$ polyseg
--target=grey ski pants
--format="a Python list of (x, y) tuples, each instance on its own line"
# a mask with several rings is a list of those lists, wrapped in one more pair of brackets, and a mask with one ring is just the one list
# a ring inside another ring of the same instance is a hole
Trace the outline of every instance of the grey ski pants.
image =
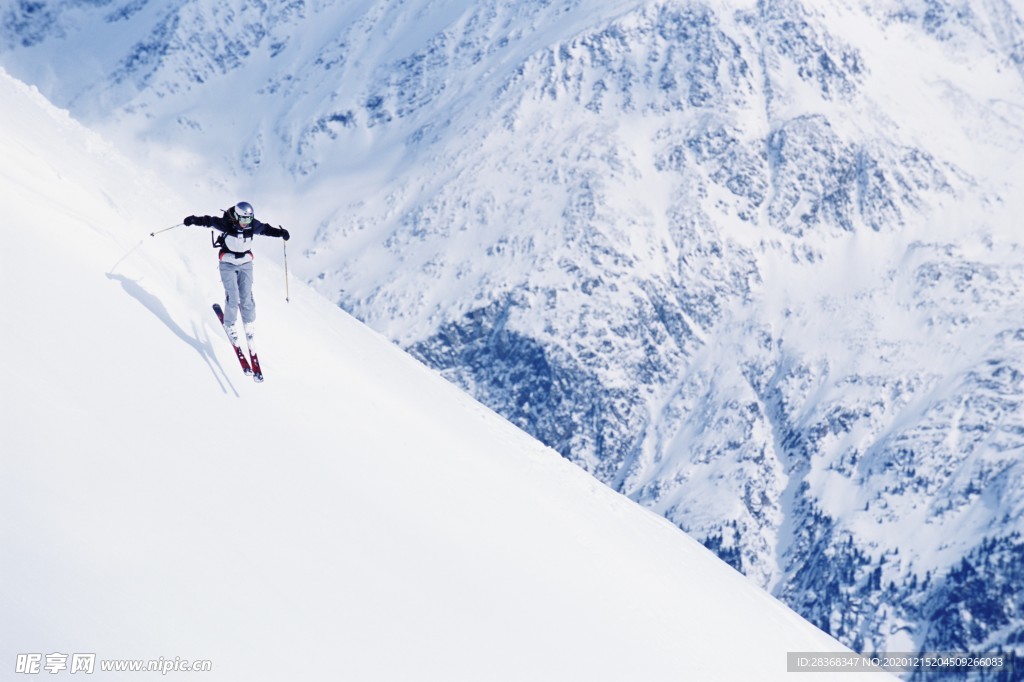
[(251, 261), (239, 264), (235, 264), (221, 261), (219, 265), (220, 275), (225, 291), (226, 297), (224, 309), (225, 323), (229, 327), (234, 325), (237, 319), (238, 311), (241, 310), (243, 324), (255, 322), (255, 305), (252, 293), (253, 273), (253, 265)]

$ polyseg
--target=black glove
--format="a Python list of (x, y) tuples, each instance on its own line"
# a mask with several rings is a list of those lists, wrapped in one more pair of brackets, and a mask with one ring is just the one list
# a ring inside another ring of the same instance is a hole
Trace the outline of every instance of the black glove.
[(281, 231), (281, 236), (283, 240), (288, 241), (290, 238), (290, 234), (287, 229), (278, 227)]
[(195, 215), (190, 215), (183, 220), (183, 225), (187, 226), (197, 225), (197, 219)]

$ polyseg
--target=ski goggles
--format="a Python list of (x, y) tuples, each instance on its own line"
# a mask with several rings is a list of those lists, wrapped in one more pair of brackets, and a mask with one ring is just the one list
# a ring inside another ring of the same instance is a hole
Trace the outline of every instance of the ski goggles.
[(246, 226), (250, 224), (253, 220), (253, 216), (249, 215), (250, 216), (246, 216), (236, 216), (237, 220), (240, 225)]

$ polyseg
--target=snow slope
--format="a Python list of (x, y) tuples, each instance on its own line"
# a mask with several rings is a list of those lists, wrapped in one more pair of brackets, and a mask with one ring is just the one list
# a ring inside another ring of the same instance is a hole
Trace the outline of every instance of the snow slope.
[[(840, 2), (642, 2), (611, 22), (597, 15), (583, 32), (570, 28), (523, 60), (484, 60), (496, 75), (465, 108), (440, 106), (465, 82), (455, 68), (472, 22), (457, 23), (405, 59), (380, 63), (381, 82), (366, 88), (395, 119), (378, 122), (351, 92), (364, 92), (357, 74), (346, 74), (327, 108), (355, 112), (354, 123), (314, 137), (323, 147), (302, 157), (327, 164), (363, 136), (408, 135), (405, 166), (375, 192), (344, 194), (346, 175), (321, 168), (321, 184), (341, 206), (319, 232), (311, 254), (320, 290), (609, 484), (673, 520), (824, 629), (856, 648), (886, 650), (945, 648), (981, 651), (1019, 647), (1024, 626), (1020, 557), (1024, 383), (1022, 377), (1020, 204), (1024, 142), (1018, 122), (1024, 94), (1016, 59), (990, 40), (990, 8), (1012, 3), (975, 3), (961, 14), (944, 3)], [(435, 97), (421, 113), (404, 105)], [(157, 107), (155, 91), (139, 99)]]
[(210, 680), (342, 679), (762, 680), (785, 678), (786, 652), (842, 648), (665, 521), (613, 492), (477, 403), (305, 287), (291, 282), (291, 304), (285, 304), (277, 241), (258, 244), (256, 289), (266, 384), (243, 379), (208, 305), (220, 295), (206, 232), (182, 227), (151, 238), (148, 234), (201, 207), (187, 205), (30, 89), (0, 71), (0, 185), (5, 199), (4, 247), (0, 252), (0, 313), (5, 377), (0, 397), (0, 672), (11, 674), (19, 653), (95, 653), (100, 658), (211, 660)]
[(1020, 651), (1024, 635), (1024, 388), (1024, 270), (1018, 217), (1024, 212), (1024, 57), (1022, 0), (428, 0), (295, 0), (278, 4), (243, 0), (50, 0), (0, 4), (0, 63), (121, 145), (209, 211), (244, 195), (261, 216), (292, 228), (292, 272), (604, 482), (665, 516), (830, 634), (861, 650)]

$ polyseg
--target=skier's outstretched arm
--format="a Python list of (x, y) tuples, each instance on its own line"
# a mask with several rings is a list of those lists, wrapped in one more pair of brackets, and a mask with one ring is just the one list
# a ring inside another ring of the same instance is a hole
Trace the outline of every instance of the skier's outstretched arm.
[(196, 226), (211, 227), (224, 232), (228, 231), (231, 227), (230, 221), (220, 217), (214, 216), (198, 216), (192, 215), (187, 217), (183, 220), (183, 224), (187, 226)]
[(274, 227), (259, 221), (252, 221), (256, 232), (255, 233), (273, 237), (280, 237), (286, 241), (290, 239), (290, 235), (287, 229), (280, 227)]

